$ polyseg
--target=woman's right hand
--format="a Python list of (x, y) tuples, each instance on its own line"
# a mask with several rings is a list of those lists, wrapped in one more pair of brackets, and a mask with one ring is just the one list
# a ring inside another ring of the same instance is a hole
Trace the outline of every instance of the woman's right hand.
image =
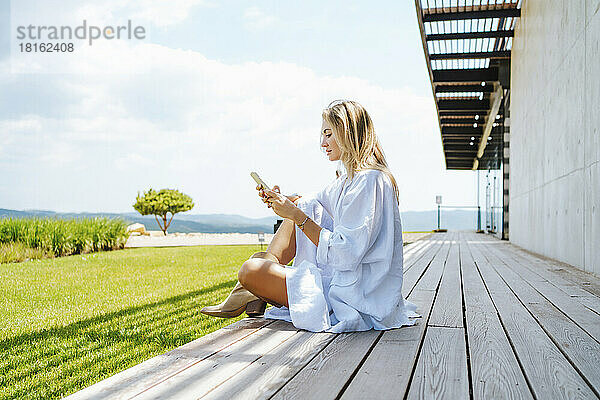
[[(263, 202), (267, 202), (267, 197), (262, 188), (262, 185), (257, 185), (256, 190), (259, 190), (258, 194), (261, 198)], [(286, 197), (295, 204), (297, 204), (297, 200), (303, 196), (299, 195), (295, 194), (296, 195), (292, 195), (286, 196)], [(280, 188), (278, 185), (274, 185), (272, 190), (281, 193)]]

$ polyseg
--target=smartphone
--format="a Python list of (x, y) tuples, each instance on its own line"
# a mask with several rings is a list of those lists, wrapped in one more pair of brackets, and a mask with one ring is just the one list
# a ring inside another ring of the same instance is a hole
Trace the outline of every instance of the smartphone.
[(258, 185), (262, 185), (263, 189), (270, 190), (271, 190), (269, 186), (264, 182), (256, 172), (251, 172), (251, 176), (255, 181)]

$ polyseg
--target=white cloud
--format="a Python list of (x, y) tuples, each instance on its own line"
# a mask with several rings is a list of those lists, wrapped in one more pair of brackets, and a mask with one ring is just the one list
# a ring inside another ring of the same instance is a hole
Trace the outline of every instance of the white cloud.
[[(100, 1), (84, 0), (61, 0), (59, 7), (55, 2), (41, 2), (37, 0), (11, 0), (11, 26), (43, 25), (50, 25), (54, 26), (80, 24), (85, 19), (89, 25), (103, 26), (108, 25), (114, 26), (126, 23), (129, 19), (136, 25), (146, 25), (150, 24), (160, 28), (164, 28), (182, 23), (187, 19), (195, 8), (202, 7), (216, 7), (217, 3), (210, 0), (107, 0)], [(151, 34), (151, 29), (146, 33)]]
[(105, 22), (125, 17), (137, 22), (148, 22), (160, 27), (164, 27), (180, 23), (187, 19), (192, 9), (197, 6), (214, 7), (215, 4), (206, 0), (137, 0), (133, 1), (113, 0), (105, 0), (97, 3), (85, 2), (76, 8), (74, 13), (77, 18), (81, 19), (85, 18)]
[(115, 160), (115, 164), (116, 168), (122, 171), (125, 170), (135, 168), (143, 168), (148, 167), (152, 165), (152, 160), (139, 154), (135, 153), (130, 153), (125, 156), (119, 158)]
[(243, 16), (244, 22), (244, 27), (249, 30), (261, 30), (273, 26), (278, 20), (275, 16), (267, 14), (258, 7), (254, 6), (247, 8), (244, 12)]
[(204, 6), (213, 7), (217, 5), (205, 0), (138, 0), (135, 4), (137, 11), (134, 15), (134, 18), (139, 18), (153, 23), (158, 26), (162, 27), (179, 23), (185, 20), (189, 15), (193, 7), (200, 6)]
[[(76, 99), (66, 107), (65, 114), (50, 118), (26, 116), (0, 121), (0, 127), (8, 139), (3, 153), (24, 152), (22, 156), (12, 158), (10, 166), (0, 164), (0, 168), (9, 168), (22, 175), (39, 173), (39, 165), (55, 162), (52, 167), (43, 169), (48, 179), (39, 179), (51, 191), (53, 180), (67, 180), (80, 182), (71, 189), (81, 194), (47, 205), (44, 198), (19, 200), (24, 203), (5, 205), (15, 208), (39, 207), (75, 211), (128, 211), (136, 192), (152, 187), (176, 187), (192, 196), (197, 204), (194, 213), (235, 213), (252, 216), (272, 215), (257, 198), (249, 173), (256, 169), (268, 183), (281, 185), (283, 191), (305, 193), (318, 190), (335, 177), (335, 163), (328, 162), (320, 150), (318, 139), (322, 110), (332, 99), (347, 98), (358, 100), (370, 112), (391, 167), (400, 185), (403, 209), (431, 209), (435, 194), (455, 183), (442, 174), (443, 159), (433, 103), (429, 97), (416, 95), (409, 90), (383, 88), (354, 77), (319, 76), (310, 69), (290, 63), (256, 62), (228, 64), (209, 59), (196, 52), (173, 49), (153, 44), (134, 45), (123, 43), (95, 46), (88, 56), (71, 60), (73, 71), (96, 71), (91, 75), (70, 75), (68, 79), (48, 74), (48, 79)], [(51, 154), (35, 143), (52, 143)], [(26, 129), (36, 135), (21, 135)], [(77, 162), (77, 168), (65, 168)], [(463, 198), (472, 199), (469, 192)]]
[(32, 132), (37, 132), (41, 131), (42, 127), (40, 119), (35, 116), (24, 116), (26, 117), (16, 120), (6, 120), (0, 121), (0, 133), (6, 134), (7, 132), (11, 132), (15, 134), (21, 133)]
[(82, 153), (79, 150), (77, 146), (71, 143), (62, 141), (60, 142), (56, 142), (47, 140), (41, 148), (42, 152), (39, 156), (40, 163), (55, 167), (72, 166), (81, 160)]

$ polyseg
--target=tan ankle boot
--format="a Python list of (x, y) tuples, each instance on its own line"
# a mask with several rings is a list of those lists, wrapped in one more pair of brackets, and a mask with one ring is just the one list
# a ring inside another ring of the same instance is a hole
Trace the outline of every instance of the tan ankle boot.
[(267, 304), (247, 290), (238, 282), (226, 300), (217, 305), (204, 307), (201, 311), (201, 313), (217, 317), (228, 318), (236, 317), (246, 311), (249, 316), (263, 315)]
[[(217, 305), (204, 307), (200, 312), (204, 314), (217, 317), (228, 318), (237, 317), (245, 311), (249, 317), (258, 317), (263, 315), (266, 308), (266, 302), (253, 294), (246, 289), (238, 282), (226, 300)], [(264, 258), (280, 263), (276, 256), (266, 252), (257, 252), (249, 258)]]

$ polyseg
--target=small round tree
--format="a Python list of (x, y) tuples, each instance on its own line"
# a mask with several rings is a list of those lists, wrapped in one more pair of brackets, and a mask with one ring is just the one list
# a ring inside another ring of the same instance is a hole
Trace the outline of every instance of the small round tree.
[[(176, 190), (172, 189), (162, 189), (157, 192), (151, 188), (140, 197), (139, 191), (136, 199), (136, 203), (132, 206), (142, 215), (154, 215), (157, 222), (160, 228), (166, 237), (167, 230), (176, 213), (188, 211), (195, 207), (191, 197)], [(172, 214), (167, 223), (168, 213)], [(162, 219), (162, 226), (159, 218)]]

